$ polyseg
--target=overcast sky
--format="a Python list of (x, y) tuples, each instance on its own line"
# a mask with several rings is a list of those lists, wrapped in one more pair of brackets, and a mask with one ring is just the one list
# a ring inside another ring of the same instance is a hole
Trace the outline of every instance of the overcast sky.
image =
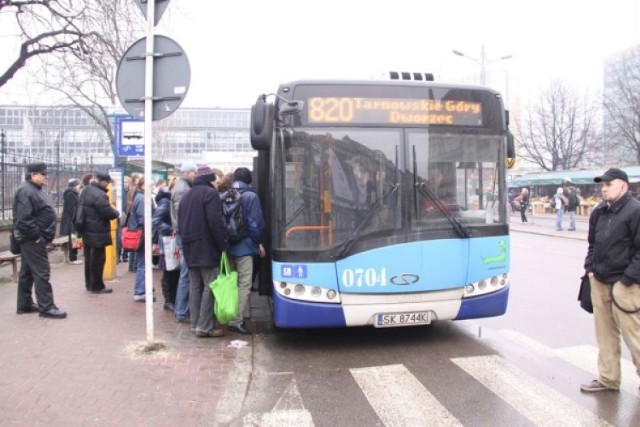
[[(480, 66), (472, 60), (453, 55), (451, 51), (455, 49), (479, 60), (484, 44), (490, 83), (503, 92), (509, 81), (509, 98), (533, 93), (546, 85), (549, 79), (558, 78), (595, 91), (601, 87), (603, 58), (640, 42), (640, 0), (613, 0), (594, 2), (547, 0), (532, 1), (466, 0), (442, 2), (419, 0), (369, 1), (327, 0), (320, 2), (292, 0), (243, 1), (172, 0), (155, 33), (173, 38), (186, 51), (191, 67), (191, 85), (183, 106), (216, 107), (249, 107), (261, 93), (275, 92), (280, 82), (309, 78), (370, 78), (391, 70), (434, 73), (438, 80), (470, 79), (480, 74)], [(20, 84), (11, 84), (0, 95), (0, 104), (11, 103), (21, 96)], [(490, 62), (505, 55), (513, 55), (512, 59)]]

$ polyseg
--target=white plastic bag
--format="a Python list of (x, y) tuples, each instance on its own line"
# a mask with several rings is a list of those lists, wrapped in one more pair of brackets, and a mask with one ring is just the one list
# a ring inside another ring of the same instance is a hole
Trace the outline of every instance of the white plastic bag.
[(167, 271), (171, 271), (179, 268), (180, 264), (180, 253), (178, 248), (176, 244), (176, 236), (162, 236), (163, 248), (165, 260), (165, 266)]

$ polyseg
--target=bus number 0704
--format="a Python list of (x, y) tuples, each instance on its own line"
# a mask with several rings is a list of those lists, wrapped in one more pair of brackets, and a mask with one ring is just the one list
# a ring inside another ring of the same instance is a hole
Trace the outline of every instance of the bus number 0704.
[(359, 287), (367, 286), (365, 287), (386, 286), (387, 282), (386, 275), (386, 268), (382, 268), (379, 272), (373, 268), (356, 268), (352, 269), (348, 268), (342, 272), (342, 285), (346, 288), (350, 288), (354, 286)]

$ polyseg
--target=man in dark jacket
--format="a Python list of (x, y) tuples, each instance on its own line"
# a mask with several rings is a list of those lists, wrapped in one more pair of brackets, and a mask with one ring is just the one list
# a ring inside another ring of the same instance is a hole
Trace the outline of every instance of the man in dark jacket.
[(215, 326), (213, 315), (213, 295), (208, 285), (217, 278), (222, 252), (227, 249), (228, 242), (226, 230), (222, 216), (222, 206), (219, 194), (213, 184), (217, 177), (209, 166), (199, 166), (191, 190), (185, 193), (179, 205), (178, 220), (185, 260), (188, 267), (190, 284), (189, 297), (190, 320), (191, 328), (198, 337), (215, 337), (224, 335), (223, 329)]
[[(26, 179), (20, 186), (15, 195), (13, 205), (13, 233), (20, 247), (21, 255), (21, 266), (17, 291), (17, 314), (39, 312), (41, 317), (55, 318), (59, 319), (67, 317), (67, 313), (58, 309), (54, 302), (52, 287), (50, 281), (50, 267), (46, 245), (55, 238), (56, 214), (48, 196), (43, 190), (48, 180), (48, 171), (45, 163), (28, 164)], [(34, 287), (37, 305), (33, 303), (32, 293)]]
[(598, 358), (598, 378), (589, 383), (581, 385), (581, 391), (586, 392), (615, 391), (619, 390), (621, 380), (620, 361), (620, 334), (624, 339), (637, 370), (640, 374), (640, 313), (636, 310), (640, 309), (640, 201), (634, 198), (629, 190), (629, 181), (626, 172), (616, 168), (612, 168), (593, 180), (597, 183), (602, 183), (603, 202), (594, 209), (589, 219), (588, 248), (585, 265), (590, 281), (596, 339), (599, 351)]
[(82, 232), (84, 248), (85, 267), (84, 272), (86, 290), (98, 294), (111, 293), (112, 289), (105, 286), (103, 279), (104, 266), (106, 261), (105, 247), (112, 245), (110, 221), (119, 217), (120, 213), (110, 205), (107, 193), (107, 188), (112, 181), (110, 175), (105, 172), (99, 172), (96, 176), (96, 180), (83, 190), (79, 202), (83, 204), (84, 218), (84, 226)]
[(73, 243), (72, 234), (75, 230), (73, 224), (73, 219), (78, 203), (79, 197), (80, 179), (69, 179), (68, 186), (64, 191), (63, 196), (63, 210), (60, 225), (60, 236), (68, 236), (69, 240), (68, 247), (68, 258), (69, 264), (77, 265), (82, 263), (82, 261), (77, 259), (78, 249), (73, 247)]

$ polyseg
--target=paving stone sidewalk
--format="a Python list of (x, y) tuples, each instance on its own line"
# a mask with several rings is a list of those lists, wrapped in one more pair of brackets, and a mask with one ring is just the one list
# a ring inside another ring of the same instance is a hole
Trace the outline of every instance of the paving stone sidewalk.
[[(233, 418), (240, 410), (251, 372), (252, 337), (231, 333), (222, 338), (197, 338), (190, 331), (190, 325), (177, 323), (172, 313), (163, 310), (160, 288), (160, 272), (154, 272), (157, 301), (154, 305), (155, 340), (166, 345), (165, 349), (147, 354), (140, 351), (147, 343), (145, 304), (133, 302), (134, 273), (129, 273), (125, 264), (118, 265), (117, 279), (106, 284), (115, 290), (112, 294), (90, 294), (84, 288), (83, 265), (67, 265), (60, 260), (52, 263), (52, 280), (56, 305), (70, 315), (62, 320), (41, 318), (36, 314), (16, 315), (16, 285), (6, 280), (6, 268), (0, 274), (0, 387), (0, 426), (116, 426), (173, 426), (220, 425)], [(263, 318), (269, 317), (267, 298), (252, 294), (252, 312)], [(228, 347), (233, 340), (248, 341), (245, 348)]]
[[(53, 252), (50, 256), (52, 264), (52, 280), (56, 304), (70, 316), (63, 320), (41, 318), (36, 314), (16, 315), (16, 285), (10, 281), (11, 266), (0, 267), (0, 426), (204, 426), (225, 425), (235, 417), (240, 411), (252, 369), (252, 337), (231, 333), (222, 338), (197, 338), (189, 331), (189, 325), (175, 322), (173, 314), (163, 310), (160, 288), (160, 272), (154, 272), (157, 301), (154, 305), (154, 339), (166, 345), (165, 349), (147, 354), (140, 352), (147, 342), (145, 305), (133, 301), (134, 274), (127, 272), (126, 264), (119, 264), (116, 279), (107, 284), (115, 290), (112, 294), (96, 295), (85, 292), (83, 277), (84, 265), (64, 265), (61, 253)], [(512, 231), (581, 239), (586, 239), (586, 222), (580, 222), (577, 232), (557, 232), (547, 224), (537, 223), (534, 216), (529, 224), (521, 224), (513, 214), (510, 222)], [(251, 293), (252, 320), (249, 324), (259, 333), (270, 329), (271, 312), (268, 298)], [(248, 341), (245, 348), (228, 347), (233, 340)]]

